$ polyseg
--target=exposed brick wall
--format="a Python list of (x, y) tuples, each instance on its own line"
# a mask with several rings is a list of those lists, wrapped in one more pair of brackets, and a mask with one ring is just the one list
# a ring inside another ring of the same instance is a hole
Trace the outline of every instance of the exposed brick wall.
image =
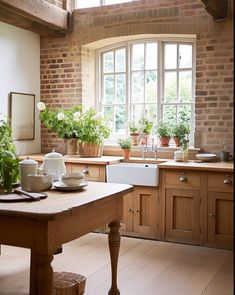
[[(223, 141), (227, 151), (233, 151), (233, 0), (230, 6), (230, 16), (228, 20), (215, 22), (211, 16), (207, 13), (201, 0), (144, 0), (134, 2), (97, 8), (78, 10), (74, 11), (74, 21), (73, 31), (64, 38), (58, 39), (41, 38), (41, 99), (54, 107), (68, 107), (74, 104), (81, 104), (84, 99), (88, 100), (92, 97), (91, 86), (94, 81), (87, 69), (89, 65), (89, 56), (93, 54), (89, 49), (84, 49), (83, 45), (106, 38), (142, 34), (197, 34), (196, 51), (196, 78), (195, 129), (196, 146), (202, 147), (204, 151), (213, 152), (218, 152), (223, 149)], [(59, 151), (64, 152), (63, 146), (56, 136), (42, 127), (42, 153), (55, 148)]]

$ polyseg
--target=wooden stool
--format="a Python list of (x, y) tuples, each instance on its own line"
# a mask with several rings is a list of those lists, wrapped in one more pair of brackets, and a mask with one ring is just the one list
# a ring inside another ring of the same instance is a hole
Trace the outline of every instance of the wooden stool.
[(79, 295), (83, 294), (85, 290), (85, 286), (86, 278), (83, 276), (79, 274), (72, 273), (66, 272), (55, 272), (54, 275), (53, 286), (53, 290), (52, 294), (55, 295)]

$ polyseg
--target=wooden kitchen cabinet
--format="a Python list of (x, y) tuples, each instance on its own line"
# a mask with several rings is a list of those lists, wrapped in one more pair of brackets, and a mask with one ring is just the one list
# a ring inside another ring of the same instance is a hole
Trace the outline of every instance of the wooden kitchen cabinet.
[(165, 226), (163, 227), (164, 233), (164, 241), (180, 242), (189, 244), (200, 245), (201, 243), (201, 193), (200, 189), (201, 185), (201, 176), (200, 172), (183, 170), (165, 170), (163, 176), (163, 191), (164, 198), (163, 207), (164, 217), (163, 222)]
[(200, 195), (200, 191), (196, 190), (186, 189), (166, 189), (165, 196), (166, 200), (166, 213), (165, 236), (165, 240), (168, 241), (182, 242), (195, 245), (200, 244), (200, 204), (201, 200)]
[(84, 164), (71, 163), (66, 163), (66, 166), (67, 172), (83, 172), (85, 176), (85, 180), (90, 181), (105, 182), (106, 180), (106, 176), (105, 165)]
[(128, 194), (124, 196), (123, 209), (123, 219), (121, 231), (122, 235), (156, 239), (160, 239), (160, 228), (159, 221), (160, 223), (159, 212), (159, 193), (158, 188), (153, 187), (149, 187), (135, 186), (133, 192)]
[(207, 238), (206, 245), (213, 247), (231, 249), (233, 248), (233, 213), (233, 191), (234, 177), (232, 173), (208, 173), (207, 178), (208, 187), (207, 198)]

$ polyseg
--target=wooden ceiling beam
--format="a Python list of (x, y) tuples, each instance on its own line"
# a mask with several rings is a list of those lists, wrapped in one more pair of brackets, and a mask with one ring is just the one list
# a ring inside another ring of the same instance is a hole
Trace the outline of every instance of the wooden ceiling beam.
[(63, 9), (49, 3), (43, 0), (0, 0), (0, 20), (9, 24), (38, 33), (42, 35), (64, 36), (68, 32), (71, 30), (71, 13)]
[(211, 14), (214, 20), (219, 20), (228, 18), (229, 14), (229, 0), (202, 0), (202, 1), (205, 6), (205, 8), (209, 14)]

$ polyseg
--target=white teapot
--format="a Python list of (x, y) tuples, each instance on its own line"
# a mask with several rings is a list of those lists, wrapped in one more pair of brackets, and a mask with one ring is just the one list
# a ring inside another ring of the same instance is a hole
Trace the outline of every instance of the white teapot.
[(55, 150), (52, 150), (52, 152), (45, 155), (43, 163), (41, 167), (43, 175), (44, 174), (48, 174), (52, 175), (53, 181), (58, 181), (60, 176), (61, 175), (66, 173), (66, 168), (64, 158), (62, 154), (55, 152)]

